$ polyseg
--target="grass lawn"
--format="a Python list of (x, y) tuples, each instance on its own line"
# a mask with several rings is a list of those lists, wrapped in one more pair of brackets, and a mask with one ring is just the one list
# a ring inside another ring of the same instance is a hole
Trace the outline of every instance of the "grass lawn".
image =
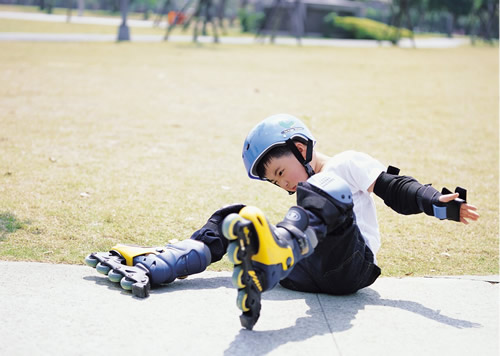
[[(78, 18), (76, 10), (73, 10), (70, 22), (53, 22), (28, 20), (0, 19), (0, 32), (44, 33), (68, 33), (91, 34), (117, 34), (118, 30), (118, 25), (102, 25), (77, 23)], [(166, 34), (165, 23), (165, 17), (163, 17), (161, 23), (162, 27), (139, 27), (128, 24), (132, 39), (134, 35), (156, 35), (163, 36)], [(225, 31), (218, 29), (219, 35), (225, 35), (233, 37), (253, 37), (253, 34), (246, 33), (242, 33), (238, 24), (231, 26), (226, 23), (224, 23)], [(43, 14), (45, 13), (38, 11), (38, 7), (23, 6), (3, 5), (0, 4), (0, 11), (36, 13)], [(83, 17), (101, 17), (121, 19), (120, 14), (113, 14), (102, 11), (86, 11)], [(182, 25), (177, 25), (171, 32), (172, 35), (183, 35), (192, 36), (194, 23), (188, 28), (184, 30)], [(130, 13), (127, 19), (143, 20), (143, 14), (135, 13)], [(53, 14), (66, 16), (66, 9), (55, 8)], [(207, 33), (210, 37), (213, 34), (211, 25), (207, 25)], [(157, 18), (153, 13), (148, 20), (153, 21)], [(201, 29), (199, 33), (201, 36)]]
[[(34, 21), (22, 20), (0, 19), (0, 32), (42, 33), (57, 33), (102, 34), (110, 35), (111, 34), (118, 34), (118, 26), (71, 23)], [(165, 35), (166, 29), (152, 27), (150, 28), (129, 28), (132, 36), (135, 35)], [(174, 29), (178, 35), (183, 32), (179, 29)]]
[[(303, 118), (318, 139), (317, 150), (331, 155), (349, 149), (368, 152), (386, 165), (391, 164), (424, 183), (433, 183), (436, 188), (462, 186), (469, 189), (469, 201), (479, 207), (480, 222), (466, 226), (425, 216), (399, 216), (376, 198), (383, 244), (378, 259), (385, 276), (472, 274), (498, 274), (498, 49), (485, 47), (436, 50), (308, 48), (252, 45), (243, 46), (160, 43), (150, 44), (124, 43), (0, 43), (0, 259), (79, 264), (89, 252), (107, 250), (118, 242), (160, 246), (172, 239), (186, 239), (220, 206), (237, 201), (261, 207), (276, 224), (295, 200), (270, 184), (248, 180), (241, 161), (241, 147), (245, 135), (257, 122), (272, 113), (287, 112)], [(227, 258), (210, 268), (229, 269)]]
[[(118, 32), (118, 26), (105, 25), (85, 24), (70, 22), (52, 22), (25, 20), (0, 19), (0, 32), (41, 33), (52, 33), (89, 34), (116, 35)], [(129, 26), (129, 30), (132, 38), (136, 35), (153, 35), (164, 36), (166, 33), (166, 29), (159, 27), (135, 27)], [(193, 36), (193, 25), (186, 29), (179, 25), (171, 31), (171, 35), (176, 35)], [(252, 37), (254, 35), (242, 33), (237, 27), (228, 27), (224, 35), (235, 37)], [(212, 37), (212, 27), (209, 25), (207, 29), (207, 35)], [(219, 36), (223, 35), (219, 28)], [(198, 34), (201, 36), (201, 29)]]

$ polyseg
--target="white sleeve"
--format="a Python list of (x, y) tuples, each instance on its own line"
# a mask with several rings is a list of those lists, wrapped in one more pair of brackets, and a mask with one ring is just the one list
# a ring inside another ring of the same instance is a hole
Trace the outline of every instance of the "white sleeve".
[(362, 191), (366, 191), (375, 181), (381, 172), (385, 171), (385, 167), (377, 160), (365, 153), (354, 151), (346, 151), (333, 158), (337, 161), (337, 168), (340, 172), (339, 173), (346, 179), (353, 189), (353, 191), (361, 190)]

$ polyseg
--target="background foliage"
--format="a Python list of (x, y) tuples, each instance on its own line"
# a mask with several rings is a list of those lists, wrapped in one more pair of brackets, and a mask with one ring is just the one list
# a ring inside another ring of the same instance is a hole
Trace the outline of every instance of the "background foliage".
[(372, 40), (397, 42), (398, 39), (404, 37), (411, 37), (412, 33), (410, 30), (404, 29), (400, 30), (394, 26), (390, 26), (380, 22), (366, 18), (360, 18), (344, 16), (339, 16), (335, 13), (331, 13), (326, 16), (324, 20), (328, 27), (330, 34), (335, 34), (336, 30), (340, 29), (345, 37), (357, 39), (367, 39)]

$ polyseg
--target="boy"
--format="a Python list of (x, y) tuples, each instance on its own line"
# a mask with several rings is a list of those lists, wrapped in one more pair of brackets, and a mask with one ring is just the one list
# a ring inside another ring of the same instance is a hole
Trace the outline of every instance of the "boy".
[(170, 283), (175, 279), (203, 271), (210, 263), (220, 260), (227, 251), (229, 259), (234, 265), (233, 284), (239, 289), (237, 303), (243, 313), (240, 318), (243, 326), (251, 330), (259, 317), (261, 293), (271, 289), (279, 282), (286, 288), (307, 292), (338, 294), (353, 293), (372, 284), (381, 273), (376, 263), (376, 254), (381, 246), (375, 207), (371, 193), (381, 197), (388, 206), (402, 214), (415, 214), (424, 212), (428, 215), (467, 223), (478, 219), (476, 208), (465, 202), (465, 190), (458, 187), (455, 194), (445, 190), (443, 195), (430, 186), (418, 183), (414, 178), (398, 175), (399, 169), (392, 167), (386, 169), (376, 160), (366, 154), (350, 151), (331, 157), (314, 150), (315, 140), (308, 128), (297, 118), (286, 114), (278, 114), (263, 120), (248, 135), (244, 143), (242, 156), (249, 178), (268, 181), (293, 194), (297, 192), (297, 206), (290, 208), (283, 221), (275, 226), (271, 225), (259, 209), (238, 204), (227, 206), (214, 213), (203, 227), (194, 233), (190, 239), (158, 249), (149, 249), (119, 245), (108, 253), (95, 253), (88, 256), (85, 262), (140, 297), (147, 297), (150, 284)]

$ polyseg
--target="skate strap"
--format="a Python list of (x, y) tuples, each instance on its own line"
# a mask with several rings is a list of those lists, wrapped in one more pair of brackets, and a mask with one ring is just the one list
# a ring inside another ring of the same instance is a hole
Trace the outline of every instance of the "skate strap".
[(306, 255), (309, 251), (309, 246), (307, 242), (307, 237), (305, 233), (301, 230), (289, 222), (285, 221), (282, 221), (276, 225), (277, 227), (282, 228), (288, 231), (297, 242), (300, 248), (301, 254), (302, 255)]

